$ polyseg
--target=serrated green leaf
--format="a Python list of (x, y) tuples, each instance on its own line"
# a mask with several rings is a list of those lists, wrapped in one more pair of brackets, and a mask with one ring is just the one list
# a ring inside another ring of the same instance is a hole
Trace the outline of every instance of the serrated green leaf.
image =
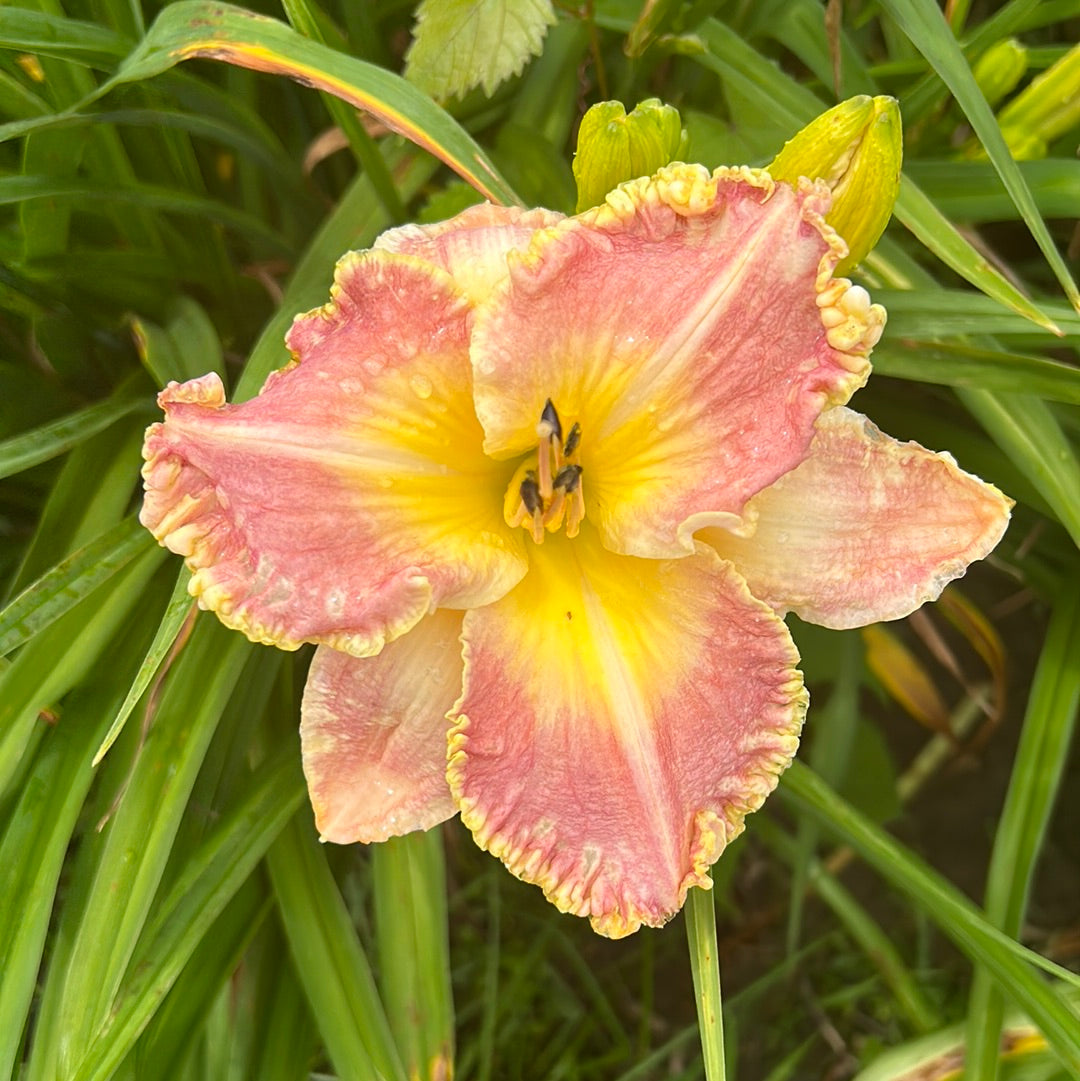
[(418, 86), (438, 99), (461, 95), (479, 85), (489, 97), (498, 85), (506, 79), (521, 72), (529, 59), (540, 53), (547, 28), (556, 22), (551, 0), (423, 0), (418, 10), (413, 42), (407, 55), (406, 76)]

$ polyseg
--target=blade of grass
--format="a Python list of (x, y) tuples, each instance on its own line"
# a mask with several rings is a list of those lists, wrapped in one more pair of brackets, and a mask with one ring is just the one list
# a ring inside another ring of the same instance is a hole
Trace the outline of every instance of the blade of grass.
[(975, 962), (984, 966), (1014, 1001), (1030, 1015), (1067, 1068), (1080, 1074), (1080, 1026), (1075, 1015), (1023, 959), (1030, 955), (1033, 964), (1037, 957), (987, 922), (980, 912), (950, 883), (924, 864), (921, 860), (851, 806), (797, 759), (784, 775), (779, 790), (782, 800), (798, 813), (811, 815), (828, 832), (851, 846), (892, 885), (917, 903), (953, 942)]
[[(351, 150), (359, 165), (369, 177), (375, 192), (388, 218), (396, 224), (406, 220), (405, 207), (377, 146), (346, 102), (325, 91), (322, 96), (327, 109), (335, 123), (346, 135)], [(326, 41), (315, 6), (306, 0), (282, 0), (282, 6), (291, 25), (303, 36), (324, 45)]]
[(9, 666), (0, 673), (0, 794), (6, 793), (19, 768), (23, 754), (41, 714), (83, 679), (109, 648), (111, 640), (140, 601), (147, 582), (159, 564), (159, 553), (150, 551), (130, 564), (86, 597), (67, 613), (25, 645)]
[(54, 57), (110, 71), (133, 47), (134, 41), (98, 23), (77, 20), (58, 15), (14, 5), (5, 5), (3, 19), (0, 23), (0, 47), (47, 57)]
[[(1074, 661), (1080, 654), (1080, 565), (1076, 560), (1062, 576), (1064, 592), (1058, 597), (1034, 679), (1008, 792), (998, 823), (986, 886), (985, 908), (987, 920), (1010, 936), (1019, 937), (1034, 875), (1054, 802), (1066, 767), (1080, 700), (1080, 667)], [(1005, 1000), (987, 972), (980, 968), (976, 972), (969, 999), (967, 1026), (967, 1073), (980, 1081), (994, 1081), (999, 1059), (999, 1036), (1005, 1013)]]
[[(1019, 212), (1000, 180), (996, 171), (988, 162), (912, 161), (908, 173), (940, 210), (948, 216), (966, 222), (1007, 221), (1019, 218)], [(1080, 162), (1068, 159), (1052, 158), (1019, 162), (1020, 170), (1042, 215), (1047, 218), (1066, 218), (1073, 214), (1080, 199)]]
[(306, 793), (293, 746), (283, 748), (273, 761), (264, 764), (250, 782), (250, 790), (237, 807), (219, 822), (211, 836), (185, 863), (183, 872), (165, 897), (155, 901), (153, 919), (148, 923), (109, 1013), (74, 1074), (73, 1081), (104, 1081), (113, 1075), (208, 930), (257, 865), (263, 854), (304, 800)]
[(934, 0), (882, 0), (882, 8), (889, 13), (950, 89), (970, 122), (1032, 235), (1073, 306), (1080, 311), (1080, 293), (1038, 210), (1024, 177), (1009, 151), (993, 113), (982, 94), (959, 45)]
[(94, 755), (92, 765), (96, 767), (118, 738), (132, 712), (183, 629), (185, 623), (193, 614), (194, 605), (187, 588), (191, 576), (186, 568), (182, 568), (178, 577), (164, 614), (148, 651), (125, 698)]
[(1024, 471), (1068, 531), (1076, 544), (1080, 542), (1080, 460), (1049, 406), (1039, 398), (1026, 394), (995, 395), (986, 390), (957, 388), (957, 393), (967, 408), (991, 435), (995, 441)]
[(0, 443), (0, 479), (20, 472), (65, 453), (81, 442), (110, 426), (122, 417), (147, 408), (145, 398), (133, 396), (133, 381), (129, 380), (111, 397)]
[(435, 1079), (453, 1075), (454, 1030), (446, 902), (446, 882), (441, 830), (435, 829), (394, 838), (372, 848), (375, 918), (382, 998), (408, 1076)]
[(0, 890), (0, 1077), (14, 1077), (21, 1038), (35, 998), (42, 953), (65, 860), (94, 775), (88, 759), (103, 730), (103, 720), (115, 706), (122, 688), (122, 673), (137, 660), (138, 632), (150, 624), (146, 614), (135, 612), (131, 635), (111, 648), (111, 665), (116, 677), (72, 693), (59, 723), (48, 727), (29, 772), (16, 797), (0, 838), (0, 867), (4, 867), (4, 889)]
[[(730, 28), (713, 18), (707, 18), (699, 26), (698, 33), (706, 47), (705, 52), (692, 56), (695, 61), (733, 83), (739, 91), (779, 118), (794, 131), (824, 110), (824, 103), (750, 46)], [(1056, 328), (1044, 313), (993, 267), (972, 247), (908, 176), (904, 175), (894, 210), (895, 217), (907, 227), (944, 263), (989, 296), (1039, 325), (1056, 332)]]
[[(955, 289), (920, 289), (875, 289), (873, 297), (887, 308), (889, 320), (887, 336), (929, 337), (966, 334), (989, 335), (1020, 335), (1049, 344), (1053, 341), (1045, 337), (1026, 319), (1005, 309), (988, 297), (973, 292)], [(1068, 336), (1080, 336), (1080, 317), (1063, 303), (1041, 301), (1047, 314)]]
[(261, 245), (265, 250), (280, 255), (290, 255), (290, 249), (274, 229), (260, 218), (214, 199), (183, 190), (143, 183), (100, 180), (80, 177), (75, 180), (45, 175), (20, 175), (0, 177), (0, 205), (45, 200), (58, 205), (77, 204), (84, 211), (97, 207), (104, 213), (123, 207), (139, 210), (152, 209), (217, 222)]
[[(930, 1006), (885, 930), (859, 903), (847, 889), (816, 860), (806, 862), (805, 882), (835, 914), (851, 936), (879, 972), (892, 993), (900, 1010), (915, 1030), (921, 1033), (932, 1031), (939, 1023), (938, 1013)], [(754, 825), (769, 846), (780, 852), (793, 868), (799, 866), (804, 857), (801, 838), (790, 838), (766, 819)]]
[(150, 551), (153, 541), (138, 522), (135, 515), (131, 515), (48, 572), (20, 594), (0, 612), (0, 656), (7, 655), (66, 613), (81, 600), (138, 556)]
[[(837, 675), (824, 709), (815, 712), (815, 738), (810, 749), (810, 763), (829, 784), (840, 785), (847, 772), (858, 720), (858, 696), (863, 670), (863, 646), (857, 632), (841, 635), (837, 644), (839, 656)], [(818, 846), (819, 830), (816, 824), (807, 819), (798, 824), (798, 847), (792, 862), (792, 881), (786, 940), (788, 955), (795, 953), (802, 933), (802, 907), (810, 872)]]
[(196, 628), (167, 681), (130, 775), (121, 782), (122, 797), (111, 812), (83, 906), (70, 914), (70, 948), (62, 958), (42, 1011), (45, 1038), (36, 1039), (30, 1077), (73, 1076), (114, 1008), (117, 993), (148, 917), (190, 794), (210, 740), (255, 648), (239, 635), (229, 632), (212, 620), (203, 620)]
[(116, 524), (130, 505), (133, 480), (141, 464), (142, 425), (135, 416), (120, 422), (79, 444), (68, 453), (50, 490), (33, 536), (26, 548), (20, 565), (11, 582), (11, 593), (20, 592), (54, 565)]
[(930, 343), (916, 339), (903, 343), (903, 334), (896, 334), (894, 338), (876, 348), (874, 354), (874, 368), (877, 373), (927, 383), (1008, 393), (1021, 386), (1031, 395), (1075, 405), (1080, 403), (1080, 368), (1032, 355), (980, 348), (974, 346)]
[(287, 825), (267, 853), (267, 863), (294, 965), (335, 1069), (340, 1076), (348, 1078), (378, 1078), (387, 1081), (407, 1081), (369, 965), (322, 850), (318, 847), (305, 809)]
[(685, 910), (685, 916), (700, 1037), (707, 1081), (724, 1081), (726, 1074), (721, 987), (716, 934), (715, 905), (712, 891), (693, 886), (688, 893)]
[(401, 77), (310, 40), (280, 22), (222, 3), (207, 3), (202, 0), (179, 0), (162, 10), (145, 37), (112, 77), (82, 103), (82, 108), (116, 86), (158, 75), (184, 60), (201, 57), (286, 76), (323, 90), (378, 118), (384, 125), (432, 153), (494, 202), (515, 203), (517, 198), (476, 142), (447, 113)]
[[(150, 1062), (155, 1077), (204, 1081), (211, 1077), (241, 1081), (252, 1081), (252, 1073), (209, 1072), (201, 1068), (191, 1073), (191, 1064), (201, 1058), (202, 1044), (213, 1040), (211, 1019), (224, 1003), (227, 1008), (226, 1024), (221, 1035), (230, 1065), (236, 1070), (235, 1044), (246, 1019), (239, 998), (237, 985), (246, 973), (245, 951), (259, 933), (271, 924), (272, 902), (264, 883), (257, 874), (245, 879), (193, 951), (190, 959), (153, 1016), (137, 1045), (112, 1077), (138, 1079), (146, 1073)], [(295, 1074), (289, 1081), (306, 1081), (306, 1075)]]

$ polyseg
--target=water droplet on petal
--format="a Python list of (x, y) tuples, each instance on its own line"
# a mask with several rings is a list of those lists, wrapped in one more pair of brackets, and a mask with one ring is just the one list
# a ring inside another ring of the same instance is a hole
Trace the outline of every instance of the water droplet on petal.
[(423, 400), (427, 399), (432, 395), (433, 387), (431, 380), (420, 374), (415, 374), (409, 378), (410, 385), (414, 393)]

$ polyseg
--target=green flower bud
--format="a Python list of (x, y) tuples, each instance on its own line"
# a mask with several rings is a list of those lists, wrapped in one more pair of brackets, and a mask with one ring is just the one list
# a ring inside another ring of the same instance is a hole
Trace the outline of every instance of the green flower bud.
[(975, 79), (988, 103), (994, 105), (1014, 89), (1026, 71), (1028, 63), (1028, 53), (1026, 47), (1013, 37), (999, 41), (981, 55), (972, 68)]
[(832, 190), (833, 202), (827, 220), (849, 246), (849, 256), (840, 263), (836, 272), (843, 273), (855, 265), (873, 248), (889, 220), (899, 188), (902, 153), (902, 125), (897, 101), (889, 96), (869, 97), (864, 95), (849, 99), (820, 115), (787, 142), (767, 169), (774, 178), (796, 184), (800, 176), (824, 180)]
[(1080, 46), (1079, 44), (1033, 81), (998, 113), (998, 121), (1015, 157), (1026, 158), (1046, 156), (1046, 145), (1080, 121)]
[(686, 143), (678, 111), (654, 98), (642, 102), (627, 116), (623, 104), (617, 101), (601, 102), (591, 107), (582, 119), (573, 166), (578, 195), (577, 212), (599, 205), (608, 193), (624, 181), (650, 175), (679, 157)]

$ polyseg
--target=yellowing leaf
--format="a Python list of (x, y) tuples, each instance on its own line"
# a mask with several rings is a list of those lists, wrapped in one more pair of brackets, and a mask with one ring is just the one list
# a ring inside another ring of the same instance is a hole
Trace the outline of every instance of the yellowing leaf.
[(950, 737), (949, 712), (932, 679), (916, 656), (892, 633), (879, 624), (864, 627), (861, 632), (866, 648), (866, 664), (892, 698), (914, 719), (931, 730)]
[(551, 0), (423, 0), (418, 9), (413, 41), (406, 58), (406, 77), (437, 99), (460, 95), (479, 85), (489, 97), (496, 87), (507, 78), (520, 73), (529, 58), (540, 53), (546, 29), (556, 21)]

